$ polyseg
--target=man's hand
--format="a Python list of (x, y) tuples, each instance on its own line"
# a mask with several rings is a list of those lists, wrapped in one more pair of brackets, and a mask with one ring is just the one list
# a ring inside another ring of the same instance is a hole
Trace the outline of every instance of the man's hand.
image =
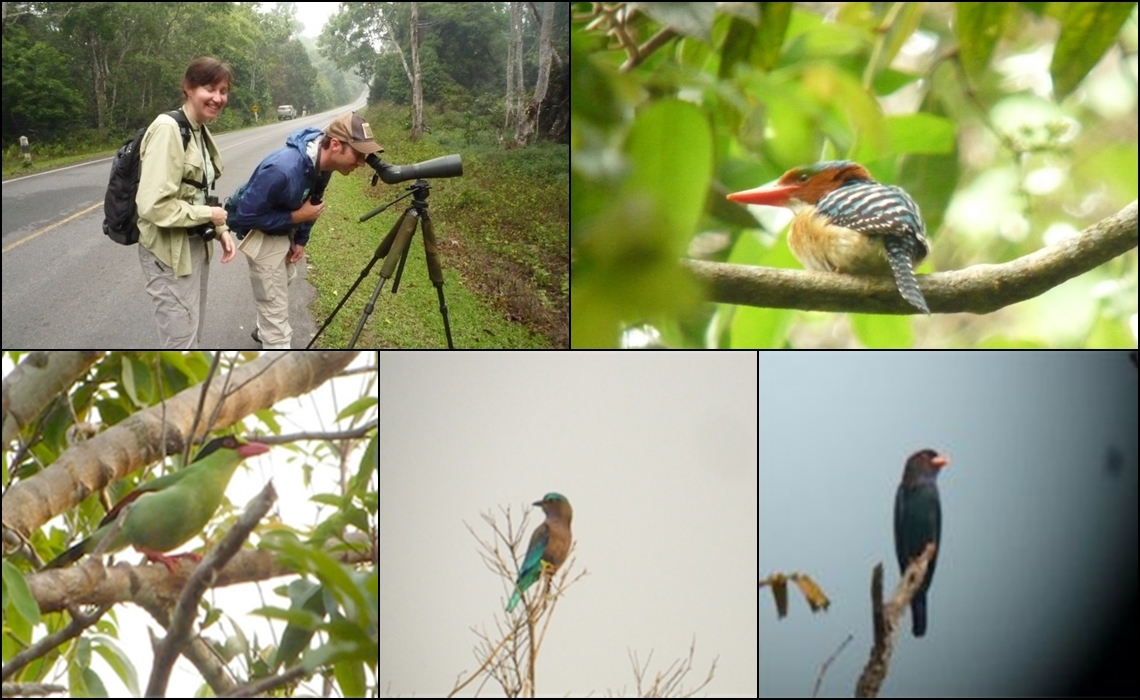
[(325, 207), (325, 202), (315, 205), (306, 200), (300, 208), (292, 212), (291, 221), (296, 224), (314, 221), (318, 219)]
[(303, 257), (304, 251), (304, 246), (293, 243), (290, 245), (290, 249), (287, 261), (290, 263), (295, 263)]

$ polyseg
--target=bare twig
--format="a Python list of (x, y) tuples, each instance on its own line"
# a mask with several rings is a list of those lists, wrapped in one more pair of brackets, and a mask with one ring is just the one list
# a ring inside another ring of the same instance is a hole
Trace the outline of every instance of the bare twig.
[(850, 642), (854, 641), (854, 636), (849, 634), (830, 657), (823, 664), (817, 677), (813, 692), (812, 697), (818, 697), (820, 692), (825, 675), (829, 668)]
[(694, 688), (686, 690), (681, 684), (694, 668), (695, 636), (691, 642), (688, 658), (675, 660), (663, 671), (659, 671), (650, 680), (648, 671), (652, 656), (651, 652), (644, 665), (640, 664), (636, 653), (628, 652), (633, 669), (637, 690), (637, 697), (679, 697), (684, 698), (693, 697), (710, 683), (714, 675), (718, 657), (714, 658), (704, 679)]
[[(567, 561), (554, 573), (544, 567), (541, 582), (530, 588), (530, 594), (522, 596), (526, 614), (508, 618), (508, 624), (500, 625), (496, 635), (474, 629), (481, 640), (475, 652), (480, 667), (464, 679), (457, 681), (447, 697), (453, 696), (478, 678), (482, 684), (497, 682), (508, 697), (535, 696), (534, 665), (558, 601), (567, 588), (587, 574), (586, 570), (574, 574), (575, 560), (573, 543)], [(513, 592), (518, 574), (518, 564), (526, 547), (523, 540), (531, 529), (526, 514), (516, 528), (510, 509), (501, 509), (507, 525), (501, 528), (494, 515), (486, 513), (480, 515), (491, 528), (494, 537), (486, 538), (469, 525), (465, 525), (481, 547), (480, 555), (488, 569), (503, 579), (508, 595)], [(541, 594), (534, 595), (541, 585)], [(501, 606), (505, 599), (498, 601)]]

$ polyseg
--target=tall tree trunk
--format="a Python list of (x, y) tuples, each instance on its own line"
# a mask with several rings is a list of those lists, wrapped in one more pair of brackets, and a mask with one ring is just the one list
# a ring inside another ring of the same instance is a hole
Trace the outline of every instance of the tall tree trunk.
[(411, 48), (413, 79), (412, 84), (412, 104), (413, 112), (412, 137), (414, 141), (421, 138), (424, 132), (423, 113), (423, 102), (421, 72), (418, 49), (419, 42), (418, 3), (412, 2), (411, 7)]
[[(510, 37), (508, 42), (507, 87), (503, 133), (507, 133), (514, 129), (517, 136), (517, 130), (522, 119), (523, 63), (522, 31), (523, 23), (523, 13), (522, 2), (510, 2)], [(500, 138), (500, 144), (504, 139)]]
[(94, 96), (96, 105), (97, 127), (101, 133), (105, 133), (108, 123), (107, 98), (106, 94), (107, 86), (107, 80), (106, 67), (103, 60), (96, 48), (97, 43), (93, 37), (88, 42), (91, 52), (91, 64), (93, 75)]
[(520, 130), (516, 138), (517, 145), (524, 146), (537, 137), (541, 111), (547, 95), (552, 59), (551, 37), (555, 3), (551, 2), (544, 2), (542, 16), (540, 22), (539, 59), (537, 79), (533, 94), (528, 104)]

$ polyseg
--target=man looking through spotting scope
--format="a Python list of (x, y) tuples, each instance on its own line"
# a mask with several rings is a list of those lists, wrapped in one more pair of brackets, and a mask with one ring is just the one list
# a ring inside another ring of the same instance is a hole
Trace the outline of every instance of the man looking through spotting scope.
[(258, 320), (251, 337), (266, 350), (291, 349), (291, 331), (288, 316), (288, 285), (295, 277), (295, 263), (302, 259), (312, 226), (324, 211), (323, 192), (334, 170), (346, 176), (365, 163), (365, 157), (384, 150), (374, 141), (370, 125), (351, 111), (338, 117), (322, 130), (310, 127), (296, 131), (287, 138), (285, 146), (266, 157), (255, 170), (246, 184), (239, 188), (227, 202), (228, 222), (240, 241), (238, 248), (247, 258)]

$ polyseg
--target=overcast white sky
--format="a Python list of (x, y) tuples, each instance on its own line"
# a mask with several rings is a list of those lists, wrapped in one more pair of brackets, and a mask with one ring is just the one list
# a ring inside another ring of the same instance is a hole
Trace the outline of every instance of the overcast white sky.
[[(485, 567), (467, 525), (489, 539), (490, 529), (479, 516), (509, 506), (517, 518), (524, 506), (533, 513), (525, 537), (541, 522), (541, 511), (528, 505), (552, 490), (563, 494), (573, 506), (576, 567), (589, 572), (560, 601), (538, 665), (537, 686), (542, 697), (634, 695), (629, 653), (649, 662), (651, 677), (685, 655), (695, 641), (695, 668), (684, 687), (695, 688), (718, 657), (715, 678), (704, 691), (711, 696), (755, 697), (757, 688), (756, 356), (751, 353), (410, 353), (384, 351), (380, 363), (380, 691), (384, 697), (439, 697), (448, 692), (457, 678), (476, 669), (474, 629), (492, 631), (503, 618), (508, 586)], [(481, 688), (480, 696), (501, 696), (494, 686)], [(460, 695), (472, 697), (474, 684)]]
[(315, 38), (320, 34), (321, 29), (331, 15), (337, 11), (341, 3), (337, 2), (293, 2), (297, 9), (296, 15), (298, 20), (304, 24), (305, 28), (301, 33), (304, 37)]

